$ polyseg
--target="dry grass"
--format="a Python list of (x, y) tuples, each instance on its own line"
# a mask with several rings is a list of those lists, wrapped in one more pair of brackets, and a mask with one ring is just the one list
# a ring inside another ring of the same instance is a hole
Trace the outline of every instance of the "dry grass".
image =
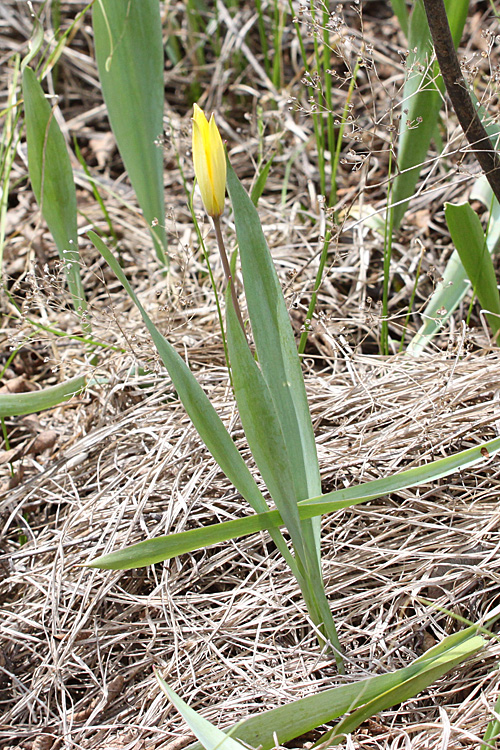
[[(96, 555), (147, 537), (238, 517), (249, 511), (223, 477), (192, 428), (129, 301), (90, 247), (81, 244), (95, 338), (117, 349), (101, 348), (98, 370), (79, 341), (54, 335), (47, 327), (78, 334), (78, 322), (65, 304), (52, 241), (39, 221), (31, 191), (21, 185), (12, 210), (5, 264), (9, 290), (24, 310), (20, 319), (7, 295), (3, 297), (1, 330), (6, 346), (23, 345), (6, 373), (42, 385), (82, 371), (106, 378), (70, 403), (34, 418), (6, 421), (11, 445), (21, 452), (12, 469), (4, 462), (0, 512), (3, 526), (1, 567), (0, 745), (27, 748), (154, 749), (178, 747), (187, 730), (156, 687), (154, 665), (191, 706), (222, 727), (247, 715), (341, 683), (330, 658), (320, 653), (296, 584), (264, 533), (134, 572), (88, 571), (79, 566)], [(380, 318), (380, 240), (359, 227), (336, 238), (304, 365), (325, 490), (372, 479), (473, 446), (498, 434), (500, 427), (500, 358), (476, 318), (472, 330), (454, 322), (436, 342), (432, 353), (415, 360), (399, 355), (384, 359), (376, 355)], [(475, 622), (500, 600), (498, 469), (494, 463), (324, 518), (323, 553), (326, 586), (347, 658), (347, 681), (401, 667), (462, 624), (438, 607)], [(189, 105), (173, 93), (194, 75), (189, 66), (167, 72), (169, 102), (166, 144), (167, 223), (173, 260), (167, 280), (157, 270), (147, 230), (133, 207), (122, 203), (133, 199), (108, 139), (84, 26), (62, 60), (66, 126), (76, 132), (102, 188), (120, 243), (127, 274), (156, 322), (189, 361), (246, 458), (251, 462), (230, 392), (213, 297), (188, 213), (172, 149), (179, 148), (187, 174), (191, 174), (187, 152)], [(234, 169), (243, 177), (251, 177), (258, 138), (255, 117), (244, 120), (245, 96), (256, 103), (275, 96), (277, 111), (266, 111), (266, 149), (284, 143), (260, 207), (264, 228), (274, 255), (298, 334), (314, 279), (325, 219), (318, 209), (313, 147), (302, 150), (283, 205), (279, 200), (287, 159), (311, 132), (311, 120), (288, 110), (288, 96), (272, 90), (252, 49), (241, 47), (249, 65), (239, 79), (215, 88), (224, 60), (207, 71), (207, 108), (230, 99), (235, 111), (221, 109), (220, 125), (232, 148)], [(499, 690), (499, 646), (494, 645), (420, 696), (365, 723), (343, 748), (477, 748)], [(443, 193), (462, 195), (463, 188), (439, 164), (395, 245), (394, 276), (401, 288), (392, 301), (392, 333), (398, 332), (413, 283), (419, 246), (427, 248), (417, 304), (426, 301), (449, 253), (441, 218)], [(381, 25), (385, 48), (379, 40), (373, 53), (384, 87), (371, 74), (356, 105), (359, 114), (387, 106), (387, 79), (403, 80), (393, 18)], [(372, 171), (342, 171), (341, 198), (346, 208), (371, 180), (377, 186), (363, 196), (375, 209), (382, 205), (386, 155), (376, 149), (380, 128), (367, 146)], [(24, 6), (7, 1), (0, 10), (5, 56), (24, 46), (32, 28)], [(77, 167), (82, 235), (92, 222), (106, 226)], [(35, 455), (26, 452), (32, 435), (49, 429), (57, 432), (57, 446)], [(249, 12), (244, 10), (233, 19), (222, 14), (227, 57)], [(375, 42), (379, 29), (367, 11), (363, 40)], [(298, 75), (296, 47), (290, 27), (290, 76)], [(469, 31), (479, 49), (478, 9), (472, 13)], [(221, 284), (215, 248), (205, 225), (210, 256)], [(358, 48), (362, 36), (352, 12), (352, 46)], [(62, 9), (70, 18), (83, 4), (66, 1)], [(248, 83), (264, 90), (259, 99), (248, 94)], [(23, 158), (17, 159), (15, 176), (26, 174)], [(152, 373), (138, 376), (135, 365), (148, 365)], [(182, 34), (187, 33), (181, 10), (176, 8)]]

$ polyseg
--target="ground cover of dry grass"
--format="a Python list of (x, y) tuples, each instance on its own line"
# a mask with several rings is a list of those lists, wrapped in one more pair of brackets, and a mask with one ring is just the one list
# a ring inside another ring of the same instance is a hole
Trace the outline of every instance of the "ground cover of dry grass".
[[(2, 455), (1, 497), (0, 742), (3, 747), (141, 749), (179, 747), (188, 732), (159, 689), (152, 673), (154, 665), (189, 704), (221, 727), (256, 712), (342, 683), (329, 656), (320, 653), (295, 581), (264, 533), (133, 572), (89, 571), (79, 566), (96, 555), (151, 536), (241, 516), (248, 512), (197, 437), (128, 298), (85, 238), (87, 229), (107, 226), (76, 161), (84, 283), (89, 295), (94, 338), (102, 343), (97, 363), (78, 339), (79, 321), (71, 311), (53, 244), (41, 220), (26, 177), (26, 149), (21, 146), (15, 165), (4, 265), (1, 331), (5, 363), (10, 348), (22, 345), (5, 374), (3, 386), (42, 387), (83, 371), (95, 377), (85, 394), (41, 415), (5, 420), (11, 450)], [(379, 356), (382, 239), (348, 217), (347, 210), (363, 204), (379, 210), (384, 206), (390, 131), (386, 118), (404, 78), (397, 24), (384, 3), (345, 6), (342, 53), (368, 57), (351, 113), (359, 131), (346, 141), (339, 177), (339, 198), (345, 224), (333, 243), (304, 365), (325, 491), (372, 479), (468, 448), (497, 435), (500, 427), (500, 358), (475, 310), (466, 327), (468, 299), (428, 352), (417, 359), (395, 353), (387, 359)], [(151, 316), (190, 364), (251, 464), (229, 385), (213, 295), (190, 218), (175, 158), (177, 149), (189, 180), (193, 179), (189, 153), (190, 85), (199, 80), (208, 112), (214, 107), (237, 174), (250, 185), (259, 146), (277, 155), (259, 209), (298, 337), (310, 296), (328, 215), (321, 211), (311, 123), (293, 23), (284, 28), (284, 89), (273, 90), (263, 73), (251, 3), (230, 14), (220, 2), (224, 41), (222, 56), (199, 71), (189, 53), (178, 67), (166, 67), (165, 179), (172, 264), (167, 278), (158, 270), (151, 244), (109, 133), (92, 54), (90, 16), (83, 19), (54, 76), (68, 135), (75, 135), (92, 172), (96, 176), (119, 239), (124, 269)], [(493, 461), (436, 483), (348, 509), (323, 520), (323, 553), (326, 587), (347, 659), (347, 682), (401, 667), (461, 625), (458, 616), (475, 622), (499, 601), (499, 468)], [(477, 748), (499, 691), (498, 646), (493, 645), (417, 698), (369, 720), (342, 746), (348, 748)], [(391, 334), (400, 337), (421, 251), (425, 253), (407, 342), (451, 252), (442, 212), (443, 199), (464, 198), (477, 167), (457, 149), (461, 144), (452, 115), (443, 120), (450, 155), (434, 164), (394, 246)], [(494, 22), (487, 3), (472, 3), (461, 53), (487, 75), (498, 61), (498, 44), (483, 56)], [(32, 29), (27, 5), (10, 0), (1, 5), (2, 61), (25, 48)], [(165, 3), (164, 17), (187, 47), (188, 28), (183, 4)], [(217, 282), (223, 281), (209, 225), (203, 225)], [(84, 6), (77, 1), (60, 3), (64, 25)], [(284, 201), (281, 197), (286, 165), (294, 157)], [(340, 55), (331, 65), (342, 77), (347, 63)], [(338, 107), (343, 105), (346, 88), (338, 84)], [(235, 73), (235, 45), (244, 59)], [(7, 90), (10, 67), (6, 64), (1, 75)], [(259, 137), (258, 118), (265, 124), (264, 138)]]

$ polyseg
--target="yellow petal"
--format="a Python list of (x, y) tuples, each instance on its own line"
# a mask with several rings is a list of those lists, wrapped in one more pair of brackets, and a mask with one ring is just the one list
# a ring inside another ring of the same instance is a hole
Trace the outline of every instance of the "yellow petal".
[(219, 216), (223, 212), (225, 195), (226, 169), (224, 147), (213, 114), (209, 124), (203, 112), (195, 103), (193, 115), (193, 159), (195, 172), (204, 205), (208, 214), (213, 217)]

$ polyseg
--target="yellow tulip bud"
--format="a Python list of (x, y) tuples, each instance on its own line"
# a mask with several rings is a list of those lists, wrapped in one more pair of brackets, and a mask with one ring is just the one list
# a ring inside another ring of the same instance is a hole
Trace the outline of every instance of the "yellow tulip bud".
[(226, 178), (226, 160), (223, 143), (213, 115), (208, 123), (204, 113), (198, 105), (194, 103), (193, 126), (193, 136), (192, 141), (194, 168), (204, 205), (207, 212), (211, 217), (217, 217), (221, 215), (224, 209)]

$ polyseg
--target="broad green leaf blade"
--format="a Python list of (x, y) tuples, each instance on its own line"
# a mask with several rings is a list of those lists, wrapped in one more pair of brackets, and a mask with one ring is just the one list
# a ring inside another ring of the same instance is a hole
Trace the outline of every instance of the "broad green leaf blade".
[(272, 396), (280, 422), (294, 476), (297, 500), (317, 495), (320, 491), (321, 485), (314, 436), (300, 363), (290, 322), (283, 295), (256, 209), (228, 162), (227, 184), (233, 207), (247, 305), (261, 370)]
[(87, 383), (87, 378), (84, 376), (76, 376), (60, 384), (48, 387), (38, 391), (34, 391), (26, 393), (0, 394), (0, 418), (25, 415), (52, 408), (65, 401), (69, 400), (75, 395), (83, 391)]
[(116, 259), (98, 235), (89, 231), (89, 237), (115, 274), (139, 310), (182, 403), (204, 443), (222, 470), (255, 511), (262, 512), (267, 511), (267, 505), (242, 457), (207, 396), (182, 358), (156, 328), (141, 304)]
[(76, 193), (71, 165), (65, 142), (50, 105), (35, 74), (30, 68), (26, 67), (23, 72), (22, 84), (24, 103), (28, 152), (28, 164), (31, 183), (38, 205), (56, 244), (59, 255), (63, 262), (75, 310), (80, 313), (86, 309), (85, 296), (80, 275), (80, 258), (78, 250)]
[(485, 236), (479, 218), (468, 202), (456, 205), (448, 203), (445, 206), (445, 216), (452, 240), (459, 255), (464, 268), (478, 298), (482, 308), (493, 314), (486, 314), (491, 329), (495, 334), (500, 328), (500, 301), (495, 272), (491, 256), (488, 250)]
[[(462, 661), (474, 654), (485, 645), (483, 639), (474, 635), (475, 628), (470, 628), (443, 640), (437, 653), (432, 649), (407, 667), (353, 683), (332, 688), (322, 692), (264, 712), (225, 730), (234, 737), (252, 746), (268, 750), (276, 746), (274, 733), (280, 746), (361, 706), (369, 706), (368, 717), (376, 712), (415, 695)], [(200, 744), (194, 743), (186, 750), (200, 750)]]
[(247, 750), (247, 748), (237, 741), (232, 738), (205, 719), (192, 709), (172, 690), (160, 675), (156, 672), (156, 678), (162, 690), (167, 696), (181, 715), (201, 744), (207, 750)]
[[(408, 73), (403, 92), (402, 113), (400, 122), (397, 157), (399, 172), (394, 182), (391, 198), (393, 206), (393, 228), (398, 228), (414, 193), (421, 169), (427, 155), (431, 140), (435, 132), (443, 99), (444, 88), (437, 64), (429, 65), (429, 61), (432, 57), (432, 41), (422, 0), (416, 0), (410, 17), (408, 46), (410, 51), (406, 62)], [(469, 0), (448, 0), (445, 4), (455, 46), (459, 43), (463, 30), (469, 6)]]
[(259, 368), (253, 357), (235, 312), (229, 286), (226, 293), (226, 318), (227, 342), (231, 367), (234, 391), (240, 417), (248, 443), (262, 477), (290, 534), (296, 553), (301, 560), (305, 560), (302, 532), (295, 494), (290, 463), (281, 427), (269, 389)]
[[(303, 501), (298, 504), (301, 519), (332, 512), (409, 488), (433, 481), (481, 463), (500, 451), (500, 437), (454, 455), (377, 480), (331, 492), (317, 498)], [(278, 527), (283, 523), (277, 510), (244, 518), (164, 536), (138, 543), (127, 548), (101, 557), (89, 563), (89, 567), (108, 569), (128, 569), (140, 567), (170, 559), (181, 554), (267, 529)]]
[(126, 169), (147, 223), (151, 229), (158, 259), (167, 265), (163, 175), (163, 155), (161, 146), (156, 145), (163, 133), (163, 105), (164, 99), (162, 27), (158, 0), (96, 0), (93, 7), (93, 23), (96, 55), (101, 85), (111, 127)]

